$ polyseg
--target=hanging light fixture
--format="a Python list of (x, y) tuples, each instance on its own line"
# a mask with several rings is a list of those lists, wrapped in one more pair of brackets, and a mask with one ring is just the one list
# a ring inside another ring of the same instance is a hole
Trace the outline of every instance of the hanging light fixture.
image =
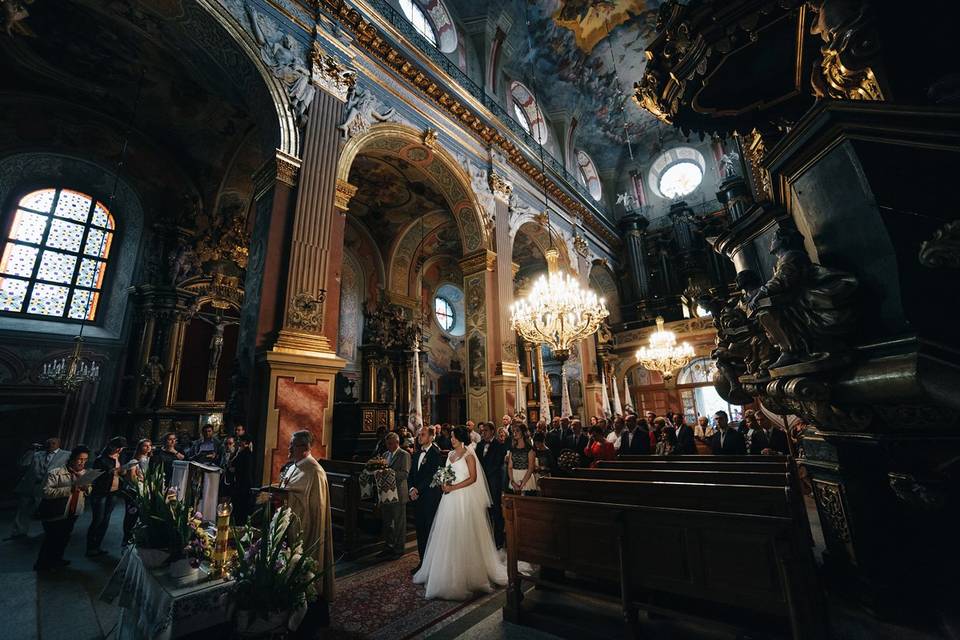
[[(100, 367), (98, 362), (83, 354), (82, 349), (84, 329), (90, 314), (90, 307), (94, 299), (94, 295), (88, 295), (85, 312), (81, 319), (78, 334), (74, 339), (74, 351), (68, 356), (45, 363), (39, 376), (40, 381), (57, 386), (68, 394), (72, 394), (85, 384), (97, 382), (100, 377)], [(115, 173), (113, 185), (107, 208), (112, 211), (121, 173), (128, 150), (129, 139), (139, 106), (145, 70), (141, 68), (141, 74), (139, 79), (131, 117), (124, 135)], [(98, 256), (102, 254), (103, 246), (107, 236), (103, 236)]]
[(677, 339), (675, 333), (664, 328), (664, 319), (660, 315), (656, 319), (657, 330), (649, 337), (649, 347), (641, 347), (636, 353), (636, 358), (639, 364), (648, 370), (660, 372), (666, 380), (673, 376), (673, 372), (687, 365), (693, 358), (695, 354), (693, 347), (687, 341), (677, 345)]
[[(538, 345), (544, 344), (550, 347), (554, 357), (563, 363), (569, 356), (570, 348), (574, 343), (595, 333), (603, 320), (609, 315), (604, 299), (599, 297), (590, 289), (583, 289), (576, 278), (558, 268), (559, 251), (555, 248), (552, 231), (542, 134), (535, 136), (538, 142), (543, 184), (544, 209), (541, 215), (546, 226), (550, 245), (545, 254), (548, 270), (546, 275), (541, 275), (534, 283), (526, 299), (515, 301), (511, 306), (511, 325), (524, 339)], [(527, 8), (528, 45), (532, 50), (532, 39), (530, 33), (529, 9)], [(535, 93), (537, 88), (536, 77), (535, 72), (531, 76)]]

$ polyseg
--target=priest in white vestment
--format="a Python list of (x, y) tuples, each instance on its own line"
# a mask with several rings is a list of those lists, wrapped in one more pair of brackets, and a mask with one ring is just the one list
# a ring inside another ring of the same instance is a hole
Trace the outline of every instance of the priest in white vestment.
[[(287, 490), (287, 503), (299, 523), (305, 549), (311, 549), (319, 570), (325, 572), (317, 584), (320, 600), (318, 608), (325, 612), (318, 612), (319, 627), (329, 620), (328, 610), (329, 602), (334, 598), (334, 559), (329, 487), (325, 472), (311, 453), (313, 434), (303, 429), (292, 434), (289, 449), (293, 465), (286, 470), (280, 485)], [(308, 618), (303, 621), (305, 626), (312, 617), (308, 612)]]

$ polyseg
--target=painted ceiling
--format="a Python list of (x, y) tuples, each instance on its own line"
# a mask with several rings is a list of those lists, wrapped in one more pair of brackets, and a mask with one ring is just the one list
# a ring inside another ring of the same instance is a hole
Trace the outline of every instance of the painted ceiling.
[[(349, 212), (366, 227), (385, 257), (395, 239), (399, 237), (401, 230), (415, 221), (423, 220), (423, 236), (427, 249), (423, 252), (427, 255), (443, 254), (461, 256), (463, 252), (457, 227), (444, 198), (433, 186), (431, 180), (419, 168), (400, 158), (362, 154), (356, 157), (351, 167), (349, 181), (359, 189), (350, 202)], [(420, 229), (411, 229), (412, 234)]]
[[(502, 63), (508, 72), (516, 75), (536, 92), (547, 114), (562, 111), (578, 119), (575, 145), (586, 150), (603, 171), (615, 168), (627, 153), (626, 142), (628, 135), (635, 152), (649, 145), (648, 139), (657, 137), (657, 130), (666, 128), (632, 100), (633, 84), (642, 78), (646, 63), (644, 51), (655, 35), (656, 17), (663, 0), (540, 0), (536, 2), (513, 0), (501, 9), (512, 14), (514, 24), (508, 36), (513, 55)], [(451, 0), (463, 17), (476, 14), (478, 4), (472, 0)], [(487, 18), (497, 20), (498, 11)], [(525, 26), (527, 16), (530, 23), (529, 33)]]

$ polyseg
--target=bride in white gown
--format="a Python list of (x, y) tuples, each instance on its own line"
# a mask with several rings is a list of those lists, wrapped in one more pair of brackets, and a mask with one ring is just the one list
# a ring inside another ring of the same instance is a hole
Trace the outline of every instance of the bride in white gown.
[(426, 597), (450, 600), (467, 600), (475, 594), (491, 592), (495, 585), (500, 586), (507, 584), (506, 568), (496, 548), (487, 509), (492, 503), (483, 471), (472, 446), (464, 446), (470, 444), (469, 431), (464, 427), (456, 427), (451, 438), (453, 447), (446, 464), (455, 474), (454, 483), (442, 486), (443, 495), (430, 532), (421, 568), (414, 574), (413, 582), (426, 585)]

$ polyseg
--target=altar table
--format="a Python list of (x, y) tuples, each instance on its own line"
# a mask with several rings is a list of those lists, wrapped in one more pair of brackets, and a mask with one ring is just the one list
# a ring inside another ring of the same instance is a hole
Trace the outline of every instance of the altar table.
[(147, 569), (134, 545), (127, 548), (99, 597), (103, 601), (117, 604), (121, 609), (118, 636), (119, 640), (142, 640), (149, 639), (168, 640), (204, 629), (227, 623), (229, 619), (229, 595), (233, 583), (222, 579), (209, 579), (184, 586), (176, 584), (167, 574), (167, 569)]

